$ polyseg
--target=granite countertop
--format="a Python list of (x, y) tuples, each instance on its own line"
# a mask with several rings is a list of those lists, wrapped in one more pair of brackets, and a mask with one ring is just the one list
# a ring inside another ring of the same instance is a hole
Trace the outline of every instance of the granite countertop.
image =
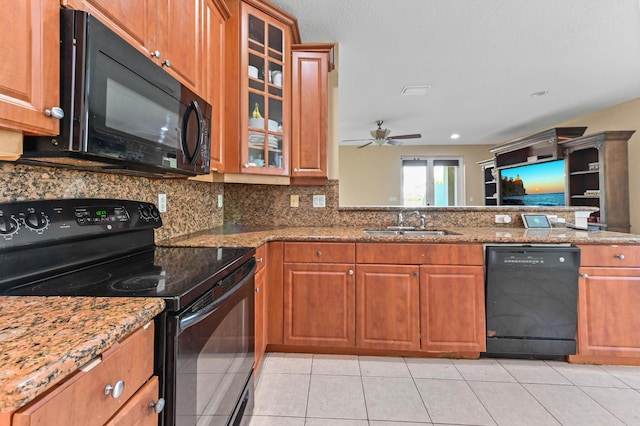
[(465, 228), (448, 227), (443, 228), (457, 235), (410, 236), (368, 235), (363, 232), (364, 227), (291, 227), (257, 228), (225, 225), (220, 227), (198, 232), (175, 238), (159, 241), (157, 245), (170, 246), (244, 246), (257, 247), (269, 241), (313, 241), (336, 242), (388, 242), (427, 243), (539, 243), (604, 244), (640, 244), (640, 235), (603, 231), (586, 231), (567, 228), (539, 229), (529, 229), (510, 227)]
[(49, 297), (13, 296), (1, 296), (0, 301), (0, 412), (11, 412), (23, 406), (103, 352), (116, 342), (149, 322), (164, 309), (164, 300), (154, 298)]

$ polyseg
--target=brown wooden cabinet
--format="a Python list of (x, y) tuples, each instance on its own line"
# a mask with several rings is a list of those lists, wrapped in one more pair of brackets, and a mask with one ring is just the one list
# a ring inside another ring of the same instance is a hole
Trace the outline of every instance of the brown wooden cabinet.
[[(420, 267), (420, 298), (421, 350), (433, 352), (482, 352), (486, 350), (486, 336), (484, 294), (484, 266), (470, 266), (430, 265)], [(461, 264), (465, 263), (465, 259), (457, 259)]]
[(356, 266), (356, 346), (362, 348), (417, 351), (420, 347), (419, 301), (419, 267), (415, 265), (391, 265), (370, 264)]
[(353, 347), (355, 343), (355, 266), (353, 262), (355, 255), (355, 245), (351, 243), (286, 243), (284, 247), (284, 334), (283, 344), (337, 347)]
[(334, 68), (333, 54), (334, 44), (297, 44), (292, 46), (292, 102), (291, 161), (291, 184), (325, 184), (327, 177), (327, 144), (328, 122), (328, 73)]
[(257, 263), (257, 267), (255, 275), (255, 362), (254, 367), (256, 372), (259, 370), (263, 356), (265, 352), (266, 342), (266, 323), (265, 296), (267, 280), (267, 271), (266, 267), (267, 263), (267, 245), (265, 244), (256, 249), (256, 253), (255, 258)]
[(204, 59), (203, 98), (212, 105), (212, 113), (210, 135), (211, 140), (210, 153), (210, 170), (224, 172), (224, 144), (225, 102), (225, 21), (230, 17), (230, 13), (223, 0), (204, 0), (204, 12), (203, 49)]
[(283, 244), (283, 313), (282, 327), (284, 336), (280, 344), (330, 349), (351, 348), (356, 353), (372, 353), (365, 351), (463, 353), (469, 357), (484, 351), (486, 346), (483, 251), (482, 244), (351, 243), (287, 242)]
[[(358, 243), (357, 248), (357, 266), (358, 272), (364, 263), (378, 263), (414, 265), (413, 270), (419, 267), (419, 313), (415, 320), (419, 324), (420, 338), (419, 350), (429, 352), (474, 353), (484, 351), (486, 346), (486, 332), (485, 328), (483, 247), (479, 244), (448, 244)], [(379, 268), (384, 265), (371, 265)]]
[(567, 177), (566, 195), (570, 206), (579, 206), (596, 207), (600, 210), (594, 213), (595, 222), (591, 222), (591, 226), (602, 226), (606, 231), (629, 232), (630, 228), (628, 161), (628, 141), (635, 131), (608, 131), (560, 142), (560, 146), (565, 150)]
[(59, 106), (60, 99), (59, 92), (59, 2), (51, 0), (23, 0), (18, 2), (7, 0), (0, 0), (0, 6), (3, 10), (0, 28), (0, 38), (4, 45), (2, 61), (5, 65), (0, 68), (0, 128), (36, 135), (57, 135), (59, 131), (59, 120), (46, 115), (46, 110)]
[(149, 0), (134, 2), (123, 0), (112, 1), (96, 0), (61, 0), (61, 6), (88, 11), (139, 50), (155, 61), (172, 75), (197, 93), (203, 93), (204, 70), (203, 27), (203, 0), (172, 1), (168, 0)]
[(578, 345), (577, 356), (571, 356), (570, 360), (577, 362), (619, 363), (640, 365), (640, 316), (637, 311), (640, 304), (640, 246), (581, 246), (581, 263), (579, 283), (578, 310)]
[[(151, 322), (148, 326), (139, 329), (123, 340), (115, 344), (101, 355), (80, 369), (69, 378), (26, 406), (14, 413), (12, 426), (46, 425), (51, 426), (64, 426), (75, 424), (87, 426), (108, 424), (111, 418), (113, 424), (133, 425), (158, 424), (158, 415), (150, 408), (150, 403), (158, 400), (157, 378), (153, 377), (154, 326)], [(105, 388), (109, 385), (117, 387), (118, 381), (122, 381), (123, 389), (121, 395), (115, 397), (115, 389), (107, 393)], [(150, 386), (142, 386), (151, 379)]]
[(225, 172), (232, 173), (281, 176), (288, 176), (289, 170), (291, 87), (291, 74), (290, 53), (292, 41), (299, 41), (296, 19), (270, 4), (255, 0), (227, 0), (231, 16), (226, 25), (226, 94), (225, 101), (227, 114), (225, 120)]

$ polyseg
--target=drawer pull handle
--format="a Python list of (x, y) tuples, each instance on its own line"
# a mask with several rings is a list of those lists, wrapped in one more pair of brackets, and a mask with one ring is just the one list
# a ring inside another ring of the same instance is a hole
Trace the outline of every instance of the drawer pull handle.
[(114, 384), (116, 385), (107, 384), (104, 390), (104, 394), (107, 395), (111, 395), (115, 399), (119, 398), (122, 394), (124, 390), (125, 386), (125, 382), (122, 380), (119, 381)]
[(585, 279), (588, 279), (589, 277), (589, 275), (585, 273), (580, 274), (581, 277)]
[(258, 258), (255, 260), (259, 263), (262, 263), (263, 262), (263, 258), (261, 257), (259, 258)]
[(321, 251), (317, 251), (317, 255), (318, 257), (322, 256), (322, 252)]
[(260, 289), (258, 286), (256, 289), (255, 287), (255, 292), (258, 293), (259, 293)]
[(165, 406), (165, 402), (164, 398), (159, 398), (157, 402), (151, 401), (149, 405), (149, 409), (151, 409), (157, 414), (161, 413), (163, 410)]
[(617, 257), (615, 258), (622, 260), (626, 259), (625, 258), (624, 254), (618, 254), (614, 256)]

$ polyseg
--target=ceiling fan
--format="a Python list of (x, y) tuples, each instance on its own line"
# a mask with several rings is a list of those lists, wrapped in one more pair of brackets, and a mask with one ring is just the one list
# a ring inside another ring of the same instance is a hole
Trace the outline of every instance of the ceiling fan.
[(383, 120), (377, 120), (376, 123), (378, 128), (370, 131), (371, 139), (357, 139), (345, 140), (342, 142), (357, 141), (361, 141), (368, 140), (369, 142), (365, 144), (357, 147), (358, 149), (363, 148), (369, 145), (373, 144), (379, 146), (387, 144), (392, 145), (402, 145), (401, 139), (417, 139), (421, 138), (421, 134), (414, 134), (400, 135), (390, 136), (391, 130), (386, 128), (385, 129), (381, 128), (382, 123), (383, 125)]

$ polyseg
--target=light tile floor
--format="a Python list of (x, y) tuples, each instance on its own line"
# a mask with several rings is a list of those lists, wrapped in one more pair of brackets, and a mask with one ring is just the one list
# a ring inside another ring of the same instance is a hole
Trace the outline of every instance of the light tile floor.
[(447, 425), (580, 425), (640, 425), (640, 367), (574, 365), (557, 361), (489, 359), (464, 360), (268, 353), (258, 378), (253, 415), (250, 420), (250, 426), (392, 426)]

